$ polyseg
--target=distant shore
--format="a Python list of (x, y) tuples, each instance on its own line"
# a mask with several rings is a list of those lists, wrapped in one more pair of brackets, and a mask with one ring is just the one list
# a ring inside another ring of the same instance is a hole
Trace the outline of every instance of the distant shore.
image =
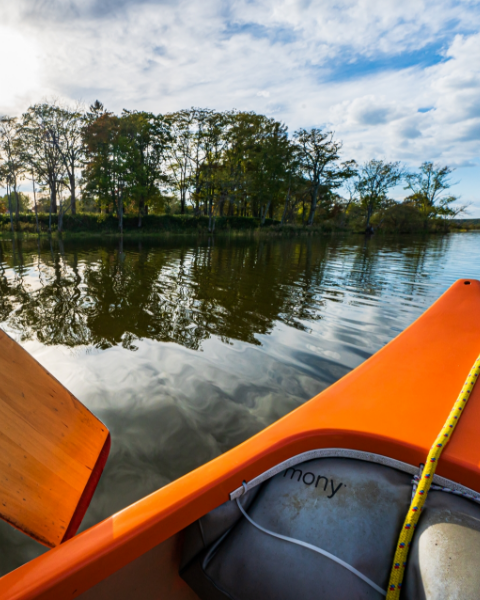
[[(138, 235), (159, 236), (174, 234), (187, 234), (191, 235), (204, 234), (249, 234), (256, 234), (278, 236), (317, 235), (333, 233), (358, 234), (365, 233), (357, 226), (353, 227), (346, 224), (328, 221), (310, 226), (299, 224), (289, 224), (281, 225), (279, 221), (267, 218), (262, 226), (260, 218), (248, 217), (216, 217), (210, 221), (209, 216), (171, 215), (144, 215), (140, 227), (138, 215), (125, 215), (123, 225), (123, 232), (120, 233), (117, 216), (94, 213), (85, 213), (63, 216), (62, 232), (58, 231), (58, 215), (51, 215), (51, 228), (49, 232), (49, 214), (43, 213), (38, 215), (38, 232), (35, 214), (20, 214), (18, 221), (13, 220), (13, 232), (11, 226), (10, 214), (0, 214), (0, 237), (8, 237), (15, 233), (29, 237), (39, 235), (45, 236), (61, 234), (67, 236), (116, 236), (122, 234), (129, 237)], [(449, 221), (441, 226), (437, 223), (435, 227), (424, 231), (407, 231), (381, 227), (375, 228), (375, 234), (385, 234), (444, 233), (460, 231), (480, 230), (480, 219), (456, 219)]]

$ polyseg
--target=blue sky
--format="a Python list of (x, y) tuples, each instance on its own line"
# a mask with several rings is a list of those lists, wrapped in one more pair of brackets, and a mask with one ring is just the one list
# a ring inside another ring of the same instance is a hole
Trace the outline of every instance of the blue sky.
[(175, 0), (18, 0), (0, 5), (0, 78), (0, 113), (19, 114), (30, 103), (54, 97), (67, 102), (101, 100), (110, 110), (141, 109), (164, 112), (191, 106), (231, 109), (255, 110), (284, 121), (292, 132), (299, 127), (319, 126), (333, 129), (344, 144), (344, 158), (400, 160), (412, 169), (426, 159), (456, 167), (454, 190), (470, 208), (470, 217), (480, 216), (480, 0), (336, 0)]

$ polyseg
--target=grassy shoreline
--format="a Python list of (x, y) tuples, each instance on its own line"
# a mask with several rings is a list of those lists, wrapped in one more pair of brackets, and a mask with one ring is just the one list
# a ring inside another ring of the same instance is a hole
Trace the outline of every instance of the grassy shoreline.
[[(57, 235), (64, 237), (117, 237), (121, 235), (125, 237), (162, 237), (176, 235), (221, 235), (244, 236), (259, 235), (288, 237), (333, 234), (364, 234), (360, 227), (342, 226), (331, 221), (309, 226), (286, 224), (282, 226), (279, 222), (268, 218), (262, 226), (259, 218), (249, 217), (216, 217), (214, 221), (214, 231), (209, 231), (210, 219), (206, 216), (174, 215), (148, 215), (143, 217), (141, 228), (137, 216), (125, 216), (123, 233), (119, 231), (118, 220), (115, 216), (83, 213), (76, 215), (64, 215), (63, 220), (63, 231), (58, 232), (58, 215), (52, 215), (52, 231), (49, 233), (49, 214), (38, 214), (39, 232), (36, 231), (36, 220), (34, 214), (22, 214), (17, 222), (13, 221), (14, 229), (12, 233), (10, 215), (0, 213), (0, 237), (31, 237)], [(448, 226), (441, 229), (409, 231), (397, 231), (380, 228), (375, 231), (376, 234), (398, 234), (405, 235), (472, 231), (480, 229), (480, 219), (460, 219), (448, 222)]]
[[(209, 216), (171, 215), (144, 215), (139, 226), (139, 215), (126, 215), (123, 220), (123, 235), (133, 232), (157, 233), (177, 232), (181, 233), (186, 232), (191, 233), (209, 231), (209, 225), (214, 224), (214, 232), (225, 231), (251, 231), (260, 228), (260, 219), (251, 217), (217, 217), (210, 223)], [(81, 213), (76, 215), (67, 214), (63, 216), (62, 234), (67, 233), (79, 233), (120, 234), (117, 216), (94, 213)], [(37, 234), (36, 227), (36, 219), (34, 213), (20, 214), (18, 222), (13, 219), (13, 227), (15, 232)], [(40, 213), (38, 217), (39, 233), (49, 234), (49, 213)], [(0, 233), (12, 233), (10, 215), (6, 214), (0, 214)], [(51, 233), (58, 233), (58, 215), (52, 214), (51, 219)], [(270, 219), (265, 220), (264, 228), (280, 222)]]

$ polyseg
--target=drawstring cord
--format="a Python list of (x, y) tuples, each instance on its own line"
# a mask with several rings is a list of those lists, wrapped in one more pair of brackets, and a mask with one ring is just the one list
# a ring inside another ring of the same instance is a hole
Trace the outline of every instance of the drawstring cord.
[[(236, 502), (239, 509), (245, 518), (255, 527), (262, 532), (273, 537), (308, 549), (326, 557), (340, 565), (358, 577), (374, 589), (383, 596), (384, 596), (388, 593), (359, 571), (341, 559), (326, 551), (311, 544), (273, 532), (264, 528), (254, 521), (245, 511), (238, 498), (236, 498)], [(246, 494), (246, 485), (244, 481), (242, 484)]]

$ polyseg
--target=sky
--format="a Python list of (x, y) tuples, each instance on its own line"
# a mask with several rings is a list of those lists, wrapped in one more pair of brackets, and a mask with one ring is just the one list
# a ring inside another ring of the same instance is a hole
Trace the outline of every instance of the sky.
[(334, 131), (343, 142), (343, 157), (361, 162), (374, 158), (402, 161), (410, 170), (427, 161), (455, 167), (452, 192), (460, 196), (460, 203), (469, 205), (467, 217), (480, 217), (480, 0), (273, 0), (4, 0), (0, 0), (0, 113), (18, 115), (32, 103), (54, 98), (67, 102), (81, 101), (88, 105), (98, 98), (110, 110), (120, 112), (123, 108), (167, 112), (192, 106), (219, 109), (253, 110), (287, 123), (290, 133), (301, 127), (319, 127)]

